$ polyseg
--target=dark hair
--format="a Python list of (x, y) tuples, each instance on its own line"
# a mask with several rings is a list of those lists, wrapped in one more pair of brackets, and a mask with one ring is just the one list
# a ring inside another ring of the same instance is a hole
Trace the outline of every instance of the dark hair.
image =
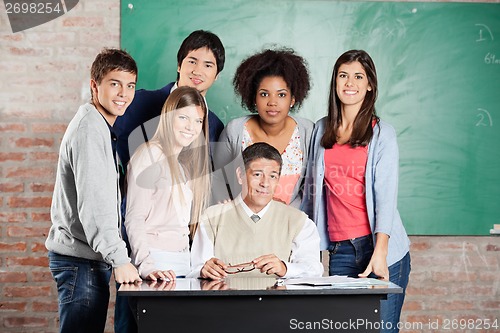
[(310, 79), (306, 61), (291, 49), (285, 48), (279, 49), (267, 49), (244, 60), (239, 66), (236, 71), (233, 81), (235, 92), (241, 96), (241, 105), (252, 112), (257, 112), (255, 102), (258, 86), (265, 77), (281, 77), (286, 83), (291, 92), (291, 96), (295, 98), (295, 106), (299, 107), (306, 97), (310, 89)]
[[(207, 48), (212, 51), (216, 60), (217, 70), (217, 74), (223, 70), (225, 61), (225, 50), (223, 45), (221, 41), (218, 36), (211, 32), (202, 30), (197, 30), (192, 32), (189, 36), (185, 38), (180, 47), (178, 51), (177, 56), (178, 66), (181, 66), (182, 62), (189, 52), (202, 48)], [(179, 80), (179, 73), (177, 78)]]
[(379, 119), (376, 114), (375, 103), (377, 96), (377, 76), (375, 66), (371, 58), (368, 53), (362, 50), (350, 50), (341, 55), (335, 63), (331, 79), (326, 130), (321, 140), (321, 145), (325, 148), (331, 148), (337, 141), (337, 137), (338, 129), (342, 121), (341, 106), (341, 102), (336, 91), (336, 80), (338, 75), (339, 67), (344, 64), (356, 61), (360, 63), (365, 70), (371, 90), (367, 92), (360, 109), (354, 121), (351, 137), (348, 142), (351, 147), (364, 146), (368, 145), (373, 135), (372, 123), (374, 119), (379, 123)]
[(95, 81), (98, 84), (100, 84), (103, 78), (110, 72), (116, 70), (128, 72), (137, 75), (138, 71), (136, 63), (134, 59), (125, 51), (119, 49), (109, 48), (105, 48), (97, 55), (91, 67), (91, 79)]
[[(90, 75), (91, 79), (95, 81), (98, 84), (100, 84), (103, 78), (110, 72), (116, 70), (128, 72), (136, 75), (136, 81), (137, 79), (138, 69), (135, 61), (126, 51), (118, 49), (112, 48), (104, 48), (96, 57), (94, 61), (91, 66)], [(93, 93), (91, 88), (91, 96), (93, 99)]]
[(255, 160), (263, 158), (264, 159), (273, 160), (279, 163), (281, 173), (282, 162), (283, 164), (281, 155), (277, 149), (269, 144), (264, 142), (258, 142), (249, 146), (243, 150), (242, 155), (244, 165), (245, 169)]

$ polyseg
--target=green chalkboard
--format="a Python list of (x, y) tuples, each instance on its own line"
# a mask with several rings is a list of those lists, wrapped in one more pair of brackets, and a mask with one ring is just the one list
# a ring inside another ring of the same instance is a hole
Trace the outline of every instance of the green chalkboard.
[(333, 64), (339, 55), (349, 49), (364, 49), (372, 55), (378, 70), (380, 95), (377, 104), (378, 114), (396, 128), (400, 150), (399, 208), (408, 233), (415, 235), (486, 235), (494, 223), (500, 223), (500, 82), (500, 4), (360, 2), (299, 0), (246, 0), (223, 1), (217, 0), (161, 1), (129, 0), (121, 3), (121, 46), (133, 54), (139, 65), (139, 88), (159, 88), (176, 78), (176, 54), (181, 41), (192, 31), (198, 29), (210, 30), (220, 37), (226, 48), (226, 67), (207, 95), (210, 107), (225, 123), (245, 112), (234, 94), (231, 82), (235, 69), (243, 58), (273, 45), (292, 47), (308, 61), (313, 83), (312, 91), (298, 114), (315, 121), (325, 115), (328, 90)]

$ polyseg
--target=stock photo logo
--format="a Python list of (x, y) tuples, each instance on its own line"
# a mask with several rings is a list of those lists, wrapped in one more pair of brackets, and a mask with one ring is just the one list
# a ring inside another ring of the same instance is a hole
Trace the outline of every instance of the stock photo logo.
[(4, 0), (5, 7), (9, 20), (12, 31), (14, 33), (35, 27), (48, 22), (63, 15), (68, 12), (78, 4), (79, 0)]

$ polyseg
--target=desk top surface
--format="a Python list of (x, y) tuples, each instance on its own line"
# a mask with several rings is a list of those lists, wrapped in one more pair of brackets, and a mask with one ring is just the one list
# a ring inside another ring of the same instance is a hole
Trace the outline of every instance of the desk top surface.
[(242, 277), (232, 278), (233, 277), (214, 281), (209, 280), (180, 278), (172, 282), (162, 281), (146, 281), (136, 284), (122, 284), (118, 291), (118, 295), (129, 296), (241, 296), (246, 295), (250, 296), (255, 295), (310, 295), (381, 294), (402, 293), (402, 288), (394, 284), (389, 282), (385, 284), (372, 284), (368, 280), (366, 284), (361, 283), (351, 286), (319, 285), (315, 286), (303, 284), (289, 284), (290, 281), (273, 278), (250, 278)]

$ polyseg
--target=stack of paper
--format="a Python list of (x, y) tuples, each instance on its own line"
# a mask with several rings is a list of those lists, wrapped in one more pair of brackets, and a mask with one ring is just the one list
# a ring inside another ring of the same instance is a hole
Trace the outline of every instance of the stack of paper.
[(382, 280), (370, 278), (355, 278), (343, 276), (336, 276), (321, 277), (315, 278), (303, 278), (289, 279), (285, 280), (284, 285), (293, 285), (320, 286), (327, 286), (337, 288), (368, 288), (378, 286), (388, 286), (391, 282)]

